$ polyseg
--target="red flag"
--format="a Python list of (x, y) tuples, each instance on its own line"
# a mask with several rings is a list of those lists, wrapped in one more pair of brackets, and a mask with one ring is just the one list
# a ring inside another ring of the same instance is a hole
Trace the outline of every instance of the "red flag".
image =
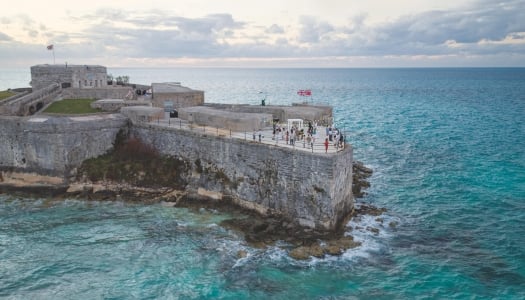
[(298, 90), (297, 94), (301, 96), (311, 96), (312, 94), (311, 95), (311, 90)]
[(53, 46), (54, 47), (52, 43), (51, 45), (49, 45), (47, 46), (47, 50), (53, 50)]

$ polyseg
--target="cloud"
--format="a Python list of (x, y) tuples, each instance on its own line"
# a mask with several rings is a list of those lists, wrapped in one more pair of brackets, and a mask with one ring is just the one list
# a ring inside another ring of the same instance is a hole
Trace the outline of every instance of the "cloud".
[[(525, 30), (525, 19), (521, 16), (525, 1), (509, 1), (502, 3), (493, 3), (489, 1), (481, 1), (475, 5), (456, 11), (430, 11), (401, 17), (395, 20), (376, 25), (366, 25), (366, 16), (361, 16), (351, 19), (349, 25), (339, 28), (332, 26), (333, 30), (328, 26), (321, 27), (311, 19), (303, 20), (303, 25), (299, 41), (309, 43), (309, 53), (313, 55), (366, 55), (371, 56), (406, 55), (452, 55), (500, 53), (525, 51), (525, 45), (520, 42), (522, 34)], [(454, 41), (454, 47), (451, 47), (450, 41)], [(509, 37), (517, 37), (511, 40)]]
[[(498, 1), (482, 0), (454, 10), (436, 10), (407, 15), (380, 23), (370, 23), (370, 14), (360, 13), (348, 18), (347, 24), (336, 24), (319, 16), (302, 16), (293, 24), (280, 25), (274, 24), (264, 26), (237, 19), (231, 14), (211, 14), (193, 18), (180, 16), (170, 11), (152, 10), (135, 11), (111, 9), (100, 9), (91, 15), (69, 16), (71, 23), (80, 28), (74, 32), (54, 31), (47, 26), (39, 25), (22, 14), (10, 19), (2, 17), (0, 21), (6, 25), (20, 24), (27, 34), (56, 43), (57, 53), (69, 59), (97, 58), (113, 61), (128, 57), (138, 60), (153, 60), (190, 58), (201, 59), (221, 59), (252, 58), (256, 59), (354, 57), (445, 57), (511, 55), (523, 55), (525, 51), (525, 20), (522, 16), (525, 0)], [(12, 43), (16, 35), (0, 34), (0, 41)], [(22, 44), (15, 47), (3, 48), (1, 52), (18, 51)], [(41, 46), (26, 44), (36, 49)]]
[(241, 28), (245, 23), (234, 21), (233, 17), (229, 14), (213, 14), (202, 18), (198, 18), (192, 19), (179, 17), (174, 19), (176, 25), (180, 30), (184, 32), (206, 34), (210, 34), (228, 29), (236, 29)]
[[(348, 25), (338, 26), (314, 16), (303, 16), (299, 18), (295, 35), (285, 35), (284, 28), (276, 24), (266, 27), (261, 27), (257, 33), (247, 33), (248, 27), (246, 22), (235, 20), (231, 14), (213, 14), (198, 18), (187, 18), (156, 11), (136, 13), (124, 13), (120, 11), (98, 11), (96, 19), (104, 25), (104, 30), (97, 29), (98, 25), (87, 29), (83, 34), (102, 50), (105, 45), (112, 45), (112, 53), (121, 52), (136, 58), (178, 58), (189, 57), (204, 58), (221, 57), (225, 58), (244, 57), (262, 58), (266, 57), (357, 56), (404, 56), (483, 54), (524, 51), (525, 45), (515, 41), (523, 40), (519, 32), (525, 32), (525, 21), (520, 15), (521, 10), (517, 9), (523, 1), (509, 1), (502, 4), (482, 1), (475, 5), (456, 11), (430, 11), (401, 17), (391, 21), (373, 25), (367, 24), (368, 14), (359, 14), (349, 19)], [(512, 47), (504, 41), (510, 36), (516, 36)], [(278, 40), (271, 39), (275, 35), (280, 35)]]
[(10, 41), (13, 39), (10, 36), (4, 33), (0, 32), (0, 41)]
[[(368, 45), (383, 50), (384, 53), (393, 49), (401, 50), (408, 54), (419, 52), (423, 54), (440, 52), (444, 50), (451, 51), (454, 49), (440, 47), (448, 41), (452, 40), (458, 43), (471, 45), (470, 51), (476, 51), (476, 45), (483, 40), (499, 41), (504, 39), (510, 34), (521, 32), (525, 32), (525, 19), (522, 15), (524, 1), (509, 1), (503, 4), (495, 2), (481, 1), (478, 5), (459, 11), (432, 11), (403, 17), (391, 23), (386, 23), (371, 29), (374, 33), (369, 41)], [(520, 5), (522, 9), (517, 9)]]
[(283, 34), (284, 32), (284, 28), (276, 24), (273, 24), (265, 30), (265, 33), (270, 34)]
[(300, 29), (299, 36), (298, 40), (303, 43), (316, 43), (320, 42), (324, 35), (334, 31), (334, 27), (327, 22), (321, 21), (314, 17), (308, 16), (301, 16), (299, 21), (300, 25)]

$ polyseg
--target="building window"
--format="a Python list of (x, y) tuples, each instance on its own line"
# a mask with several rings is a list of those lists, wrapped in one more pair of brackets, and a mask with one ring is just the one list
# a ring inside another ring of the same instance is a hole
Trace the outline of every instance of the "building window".
[(169, 112), (173, 111), (174, 107), (173, 101), (169, 100), (165, 100), (164, 103), (164, 108), (165, 112)]
[(79, 79), (79, 83), (78, 87), (81, 88), (81, 81)]
[(84, 81), (84, 86), (87, 86), (87, 80)]
[(90, 82), (90, 86), (93, 86), (93, 82), (91, 80)]

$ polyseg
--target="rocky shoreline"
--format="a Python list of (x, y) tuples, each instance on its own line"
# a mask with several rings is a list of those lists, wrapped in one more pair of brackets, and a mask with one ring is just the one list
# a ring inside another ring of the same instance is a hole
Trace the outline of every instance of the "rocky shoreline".
[[(327, 255), (339, 255), (348, 249), (358, 247), (360, 243), (353, 240), (353, 236), (345, 236), (344, 227), (334, 232), (319, 231), (303, 227), (298, 224), (279, 215), (263, 215), (240, 208), (231, 201), (224, 199), (220, 201), (212, 200), (171, 188), (151, 188), (139, 187), (124, 183), (91, 183), (77, 182), (66, 185), (26, 185), (0, 184), (0, 193), (21, 194), (34, 197), (75, 198), (103, 201), (122, 200), (145, 203), (155, 203), (164, 202), (171, 206), (192, 208), (197, 210), (204, 207), (231, 212), (238, 212), (240, 217), (223, 221), (220, 225), (240, 233), (244, 236), (246, 242), (252, 246), (262, 248), (275, 244), (279, 241), (284, 241), (291, 257), (298, 259), (307, 259), (311, 257), (323, 257)], [(362, 162), (354, 161), (353, 166), (353, 187), (354, 198), (360, 198), (366, 195), (364, 191), (370, 186), (368, 179), (372, 174), (372, 170), (364, 166)], [(386, 209), (365, 204), (360, 204), (348, 217), (346, 221), (361, 215), (367, 215), (380, 216)]]

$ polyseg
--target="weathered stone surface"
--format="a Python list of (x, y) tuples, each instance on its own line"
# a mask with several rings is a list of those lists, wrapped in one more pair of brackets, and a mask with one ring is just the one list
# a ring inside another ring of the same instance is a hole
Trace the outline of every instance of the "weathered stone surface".
[[(28, 118), (3, 117), (0, 123), (0, 138), (5, 143), (0, 143), (0, 172), (16, 171), (63, 177), (66, 183), (74, 177), (83, 161), (103, 154), (113, 147), (118, 131), (129, 130), (130, 135), (157, 149), (160, 154), (176, 158), (187, 164), (189, 169), (177, 173), (176, 177), (184, 186), (184, 192), (191, 198), (214, 198), (218, 201), (226, 201), (268, 216), (274, 214), (282, 215), (303, 227), (333, 231), (345, 223), (353, 208), (352, 187), (352, 150), (350, 146), (336, 154), (325, 154), (296, 151), (271, 145), (256, 144), (249, 141), (204, 135), (190, 131), (145, 124), (130, 125), (127, 118), (119, 114), (67, 117), (53, 117), (43, 116)], [(94, 191), (92, 197), (107, 199), (121, 195), (116, 191), (105, 189)], [(145, 179), (137, 178), (131, 185)]]
[(353, 161), (352, 166), (353, 170), (352, 187), (352, 191), (355, 198), (362, 198), (365, 194), (364, 189), (370, 188), (370, 184), (367, 179), (372, 176), (373, 170), (369, 168), (365, 167), (363, 163), (359, 161)]
[(198, 133), (174, 128), (159, 127), (151, 124), (135, 124), (130, 134), (157, 148), (161, 154), (178, 157), (192, 163), (192, 175), (188, 180), (188, 194), (198, 194), (199, 188), (207, 193), (216, 192), (247, 208), (265, 207), (267, 214), (277, 213), (285, 215), (295, 220), (302, 226), (325, 230), (333, 230), (343, 223), (352, 210), (353, 204), (351, 177), (352, 148), (348, 147), (336, 155), (302, 152), (270, 145), (256, 144), (249, 141), (211, 136), (204, 136)]
[(35, 65), (31, 67), (31, 83), (34, 90), (40, 89), (54, 83), (64, 84), (69, 84), (69, 86), (77, 88), (86, 88), (107, 87), (107, 71), (106, 67), (97, 65), (67, 65), (55, 64), (51, 65), (45, 64), (41, 65)]
[(27, 118), (13, 117), (0, 117), (0, 172), (15, 171), (26, 173), (37, 173), (41, 175), (49, 175), (62, 177), (66, 179), (73, 174), (84, 160), (101, 155), (113, 147), (116, 135), (119, 131), (127, 126), (127, 119), (117, 113), (113, 115), (104, 115), (69, 117), (51, 117), (43, 116)]
[(379, 208), (372, 205), (366, 204), (363, 203), (358, 206), (355, 207), (354, 215), (364, 215), (379, 216), (388, 210), (385, 208)]
[(357, 247), (362, 243), (353, 241), (353, 237), (349, 236), (345, 236), (340, 238), (330, 240), (322, 244), (316, 241), (309, 244), (300, 246), (293, 249), (289, 251), (289, 255), (293, 258), (299, 260), (304, 260), (308, 259), (312, 257), (322, 258), (326, 255), (341, 255), (345, 251), (349, 249)]

